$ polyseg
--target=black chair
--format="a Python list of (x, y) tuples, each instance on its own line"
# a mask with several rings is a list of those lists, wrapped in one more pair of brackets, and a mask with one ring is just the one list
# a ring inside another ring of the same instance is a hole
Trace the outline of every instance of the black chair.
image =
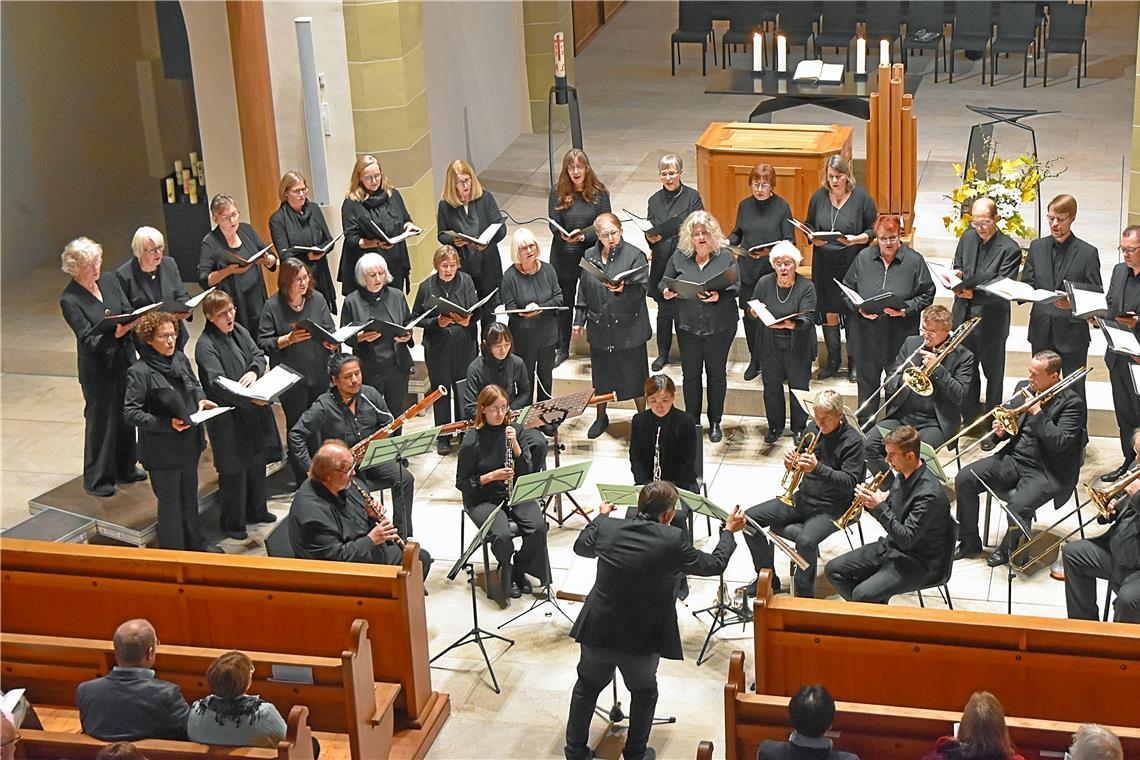
[[(903, 64), (906, 69), (911, 51), (915, 50), (922, 51), (931, 49), (934, 53), (934, 81), (938, 83), (938, 52), (941, 51), (943, 68), (946, 69), (946, 39), (943, 33), (943, 3), (934, 1), (916, 2), (912, 1), (909, 6), (907, 18), (906, 33), (901, 42)], [(915, 34), (921, 31), (938, 34), (935, 39), (928, 41), (921, 41), (915, 38)]]
[[(990, 85), (994, 85), (998, 68), (998, 53), (1019, 54), (1023, 64), (1023, 87), (1027, 86), (1028, 59), (1037, 36), (1037, 23), (1034, 4), (1030, 2), (1004, 2), (1000, 4), (996, 32), (990, 44), (991, 70)], [(1036, 56), (1034, 56), (1034, 75), (1037, 76)]]
[(265, 548), (268, 556), (278, 558), (295, 558), (291, 543), (290, 534), (291, 517), (287, 515), (284, 519), (279, 520), (265, 539)]
[(714, 67), (717, 63), (715, 41), (713, 34), (712, 4), (698, 0), (678, 0), (678, 28), (671, 34), (671, 74), (675, 76), (676, 65), (680, 63), (680, 44), (685, 43), (700, 44), (702, 48), (702, 77), (706, 74), (706, 59), (709, 45), (711, 41), (714, 58)]
[(1084, 73), (1087, 78), (1087, 41), (1085, 37), (1087, 5), (1071, 5), (1063, 3), (1050, 3), (1048, 33), (1044, 45), (1043, 87), (1047, 85), (1049, 53), (1077, 54), (1077, 88), (1080, 88), (1082, 57), (1084, 66)]
[(952, 84), (955, 67), (955, 53), (959, 51), (980, 53), (982, 62), (981, 83), (985, 84), (986, 58), (992, 33), (992, 23), (989, 7), (983, 3), (971, 4), (964, 3), (959, 5), (958, 12), (954, 19), (950, 50), (949, 80)]
[[(762, 31), (766, 25), (764, 6), (772, 3), (744, 2), (735, 2), (730, 5), (729, 27), (721, 37), (721, 64), (722, 70), (731, 64), (730, 46), (744, 45), (746, 48), (750, 48), (754, 31)], [(764, 51), (766, 66), (769, 52), (767, 47)]]
[(850, 69), (850, 55), (851, 41), (857, 33), (857, 23), (856, 4), (851, 2), (838, 2), (826, 4), (820, 23), (820, 28), (814, 38), (815, 57), (822, 59), (822, 48), (827, 47), (843, 48), (845, 53), (845, 62)]
[[(986, 495), (984, 518), (984, 531), (982, 534), (982, 540), (984, 546), (989, 538), (990, 528), (990, 522), (992, 502), (993, 497), (987, 490)], [(1016, 488), (1009, 489), (995, 489), (995, 492), (1000, 499), (1007, 504), (1013, 497), (1016, 492)], [(1077, 492), (1075, 487), (1069, 498), (1062, 505), (1062, 509), (1067, 504), (1069, 499), (1077, 500)], [(1079, 525), (1080, 538), (1085, 538), (1084, 525)], [(1080, 516), (1078, 513), (1078, 523)]]
[[(896, 41), (901, 41), (901, 3), (876, 0), (866, 2), (866, 22), (864, 32), (870, 48), (874, 48), (874, 54), (877, 55), (879, 41), (886, 39), (893, 47)], [(902, 49), (900, 43), (900, 57)]]
[(804, 58), (809, 57), (808, 39), (813, 35), (815, 26), (819, 18), (819, 12), (815, 2), (780, 2), (777, 23), (777, 33), (785, 36), (789, 48), (796, 45), (804, 47)]
[(943, 563), (935, 580), (916, 590), (921, 607), (925, 607), (922, 591), (932, 588), (937, 589), (950, 610), (953, 609), (951, 596), (948, 587), (948, 583), (951, 577), (954, 563), (954, 554), (959, 532), (958, 522), (952, 520), (952, 529), (949, 535), (948, 546), (944, 547), (942, 558)]

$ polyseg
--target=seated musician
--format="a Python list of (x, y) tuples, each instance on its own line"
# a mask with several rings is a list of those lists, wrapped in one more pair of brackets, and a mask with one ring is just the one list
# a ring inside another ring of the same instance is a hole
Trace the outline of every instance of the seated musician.
[[(790, 506), (775, 498), (752, 507), (746, 512), (749, 517), (794, 542), (797, 550), (811, 564), (806, 571), (796, 570), (794, 580), (796, 597), (814, 597), (819, 543), (838, 529), (833, 522), (851, 502), (854, 488), (862, 479), (864, 470), (862, 437), (858, 429), (845, 420), (842, 397), (836, 391), (824, 390), (815, 396), (812, 410), (814, 425), (808, 425), (808, 432), (818, 436), (813, 453), (803, 453), (796, 449), (789, 450), (783, 458), (786, 469), (800, 468), (804, 474)], [(782, 589), (779, 577), (775, 571), (773, 548), (766, 536), (758, 531), (753, 535), (745, 535), (756, 572), (766, 568), (773, 570), (773, 588), (777, 593)], [(753, 580), (746, 588), (747, 595), (755, 597), (758, 581)]]
[[(1084, 539), (1064, 545), (1063, 552), (1067, 612), (1069, 618), (1098, 620), (1096, 578), (1106, 578), (1116, 591), (1114, 622), (1140, 623), (1140, 494), (1140, 479), (1134, 479), (1124, 485), (1118, 496), (1110, 504), (1110, 513), (1107, 519), (1098, 517), (1098, 522), (1111, 522), (1111, 527), (1103, 534), (1091, 539)], [(1140, 452), (1140, 427), (1133, 432), (1132, 441), (1134, 451)], [(1129, 474), (1137, 475), (1134, 468)]]
[(949, 499), (938, 477), (920, 458), (920, 435), (912, 426), (904, 425), (889, 432), (885, 438), (887, 463), (897, 474), (889, 491), (871, 491), (863, 485), (856, 486), (855, 493), (886, 531), (886, 536), (831, 560), (825, 567), (826, 577), (845, 600), (886, 604), (893, 595), (926, 587), (936, 580), (946, 560), (953, 528)]
[[(343, 441), (332, 439), (324, 442), (312, 458), (308, 477), (294, 495), (289, 512), (289, 536), (294, 555), (299, 558), (395, 565), (402, 565), (403, 553), (397, 528), (382, 513), (379, 520), (368, 512), (364, 497), (366, 485), (355, 479), (355, 464), (351, 451)], [(420, 554), (425, 580), (433, 559), (422, 548)]]
[[(939, 352), (950, 337), (952, 319), (950, 311), (942, 305), (932, 305), (923, 310), (920, 334), (906, 338), (891, 370), (895, 371), (922, 345), (911, 366), (921, 367), (931, 383), (933, 393), (928, 396), (921, 396), (903, 383), (903, 370), (899, 370), (886, 387), (887, 396), (895, 399), (885, 409), (884, 418), (871, 426), (867, 432), (864, 448), (868, 472), (874, 473), (885, 468), (882, 428), (892, 429), (906, 423), (918, 430), (922, 441), (936, 448), (951, 437), (961, 425), (961, 407), (973, 373), (973, 354), (961, 345), (951, 351), (949, 355), (939, 359)], [(889, 474), (883, 484), (889, 486), (891, 479)], [(937, 361), (937, 366), (930, 368)]]
[(793, 731), (787, 741), (763, 740), (758, 749), (757, 760), (794, 760), (798, 758), (811, 758), (821, 760), (860, 760), (856, 754), (832, 749), (832, 740), (825, 735), (830, 728), (835, 715), (835, 703), (829, 691), (819, 683), (802, 687), (789, 701), (788, 712)]
[[(312, 463), (312, 455), (318, 443), (330, 439), (344, 440), (350, 447), (364, 440), (394, 419), (378, 390), (363, 384), (360, 362), (354, 355), (336, 353), (329, 361), (328, 369), (333, 387), (319, 396), (288, 433), (289, 451), (295, 467), (308, 471)], [(393, 501), (392, 519), (402, 539), (412, 535), (412, 505), (414, 479), (407, 467), (400, 461), (390, 461), (362, 471), (361, 476), (373, 490), (391, 488)]]
[[(1032, 521), (1037, 508), (1052, 498), (1058, 509), (1067, 501), (1077, 482), (1084, 447), (1087, 441), (1085, 403), (1071, 387), (1046, 402), (1034, 404), (1017, 417), (1018, 432), (1002, 450), (961, 469), (955, 479), (960, 540), (955, 559), (978, 556), (982, 549), (978, 522), (980, 493), (985, 490), (981, 481), (996, 491), (1013, 489), (1007, 505), (1028, 526)], [(1029, 364), (1028, 379), (1017, 384), (1018, 396), (1006, 406), (1016, 406), (1027, 399), (1020, 393), (1023, 388), (1030, 394), (1041, 394), (1060, 382), (1062, 359), (1055, 351), (1045, 350), (1034, 355)], [(1006, 564), (1022, 534), (1011, 524), (999, 547), (986, 561), (990, 567)], [(992, 434), (1000, 441), (1009, 437), (995, 419)]]
[[(521, 443), (521, 431), (518, 426), (506, 423), (509, 409), (507, 392), (493, 383), (480, 391), (476, 404), (474, 428), (466, 432), (459, 450), (455, 484), (462, 494), (464, 510), (478, 529), (496, 508), (507, 501), (515, 476), (533, 472), (529, 452)], [(542, 587), (550, 584), (550, 566), (547, 545), (547, 527), (539, 502), (531, 500), (502, 509), (496, 516), (490, 532), (491, 548), (500, 566), (500, 599), (508, 604), (507, 597), (517, 598), (533, 589), (526, 575), (534, 576)], [(509, 522), (516, 522), (522, 537), (521, 549), (515, 551)]]
[[(665, 480), (684, 490), (696, 493), (698, 488), (696, 470), (694, 464), (698, 455), (698, 432), (696, 419), (674, 406), (675, 384), (667, 374), (656, 374), (645, 380), (644, 393), (648, 408), (635, 414), (633, 418), (629, 452), (630, 463), (635, 485), (644, 485), (655, 480)], [(676, 511), (673, 524), (685, 529), (692, 510), (682, 507)], [(637, 509), (631, 509), (626, 518), (634, 517)]]

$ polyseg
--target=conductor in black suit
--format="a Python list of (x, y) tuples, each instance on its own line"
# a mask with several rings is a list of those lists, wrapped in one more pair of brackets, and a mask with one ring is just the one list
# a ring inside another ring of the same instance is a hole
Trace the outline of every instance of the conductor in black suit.
[[(1022, 280), (1034, 287), (1045, 290), (1064, 291), (1066, 281), (1092, 286), (1097, 290), (1103, 290), (1098, 249), (1070, 233), (1077, 214), (1077, 202), (1071, 195), (1063, 194), (1055, 197), (1048, 205), (1047, 217), (1051, 235), (1030, 242), (1029, 252)], [(1061, 356), (1063, 375), (1070, 375), (1086, 364), (1090, 339), (1089, 326), (1086, 320), (1073, 316), (1068, 297), (1048, 304), (1035, 303), (1032, 308), (1028, 329), (1028, 337), (1034, 354), (1051, 349)], [(1074, 387), (1084, 400), (1084, 381)]]
[(662, 480), (645, 485), (639, 495), (637, 516), (632, 521), (606, 517), (616, 506), (605, 502), (599, 507), (600, 517), (584, 528), (573, 548), (579, 556), (598, 559), (597, 579), (570, 634), (582, 645), (577, 681), (573, 689), (566, 732), (565, 756), (570, 760), (580, 760), (592, 756), (587, 745), (590, 722), (598, 695), (611, 681), (617, 668), (631, 693), (629, 728), (623, 753), (625, 760), (651, 760), (657, 755), (647, 744), (657, 699), (656, 672), (660, 658), (683, 659), (675, 608), (676, 576), (681, 573), (710, 577), (724, 572), (736, 543), (732, 534), (744, 527), (744, 517), (738, 506), (728, 517), (714, 552), (709, 556), (695, 549), (682, 529), (670, 525), (679, 498), (673, 485)]

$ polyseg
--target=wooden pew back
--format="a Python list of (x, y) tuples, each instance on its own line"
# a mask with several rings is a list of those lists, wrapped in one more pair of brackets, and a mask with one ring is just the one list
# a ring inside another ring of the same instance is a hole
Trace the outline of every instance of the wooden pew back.
[(757, 693), (790, 697), (805, 683), (825, 683), (836, 699), (866, 703), (959, 711), (975, 690), (989, 690), (1001, 700), (1008, 714), (1063, 721), (1095, 720), (1109, 725), (1140, 726), (1140, 717), (1130, 699), (1104, 699), (1105, 694), (1140, 694), (1140, 626), (1013, 615), (875, 605), (772, 595), (770, 572), (762, 571), (754, 611), (755, 677)]
[[(835, 748), (857, 754), (861, 758), (921, 757), (934, 748), (937, 737), (953, 735), (955, 725), (961, 718), (961, 712), (897, 707), (866, 703), (836, 702), (836, 712), (831, 732)], [(764, 740), (785, 741), (792, 729), (788, 713), (789, 697), (746, 693), (744, 653), (736, 650), (730, 658), (729, 675), (725, 688), (725, 743), (727, 759), (751, 760), (756, 757), (759, 744)], [(1031, 719), (1007, 716), (1006, 721), (1012, 742), (1026, 760), (1062, 757), (1080, 723)], [(1121, 739), (1125, 757), (1140, 757), (1140, 729), (1108, 726)], [(1090, 719), (1099, 712), (1096, 706), (1090, 706)]]

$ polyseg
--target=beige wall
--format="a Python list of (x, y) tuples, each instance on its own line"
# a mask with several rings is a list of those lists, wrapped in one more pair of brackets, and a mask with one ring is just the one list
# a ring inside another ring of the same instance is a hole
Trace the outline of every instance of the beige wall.
[(1131, 146), (1131, 160), (1129, 176), (1129, 190), (1127, 224), (1132, 225), (1140, 224), (1140, 32), (1138, 30), (1136, 66), (1136, 74), (1134, 94), (1132, 135)]

